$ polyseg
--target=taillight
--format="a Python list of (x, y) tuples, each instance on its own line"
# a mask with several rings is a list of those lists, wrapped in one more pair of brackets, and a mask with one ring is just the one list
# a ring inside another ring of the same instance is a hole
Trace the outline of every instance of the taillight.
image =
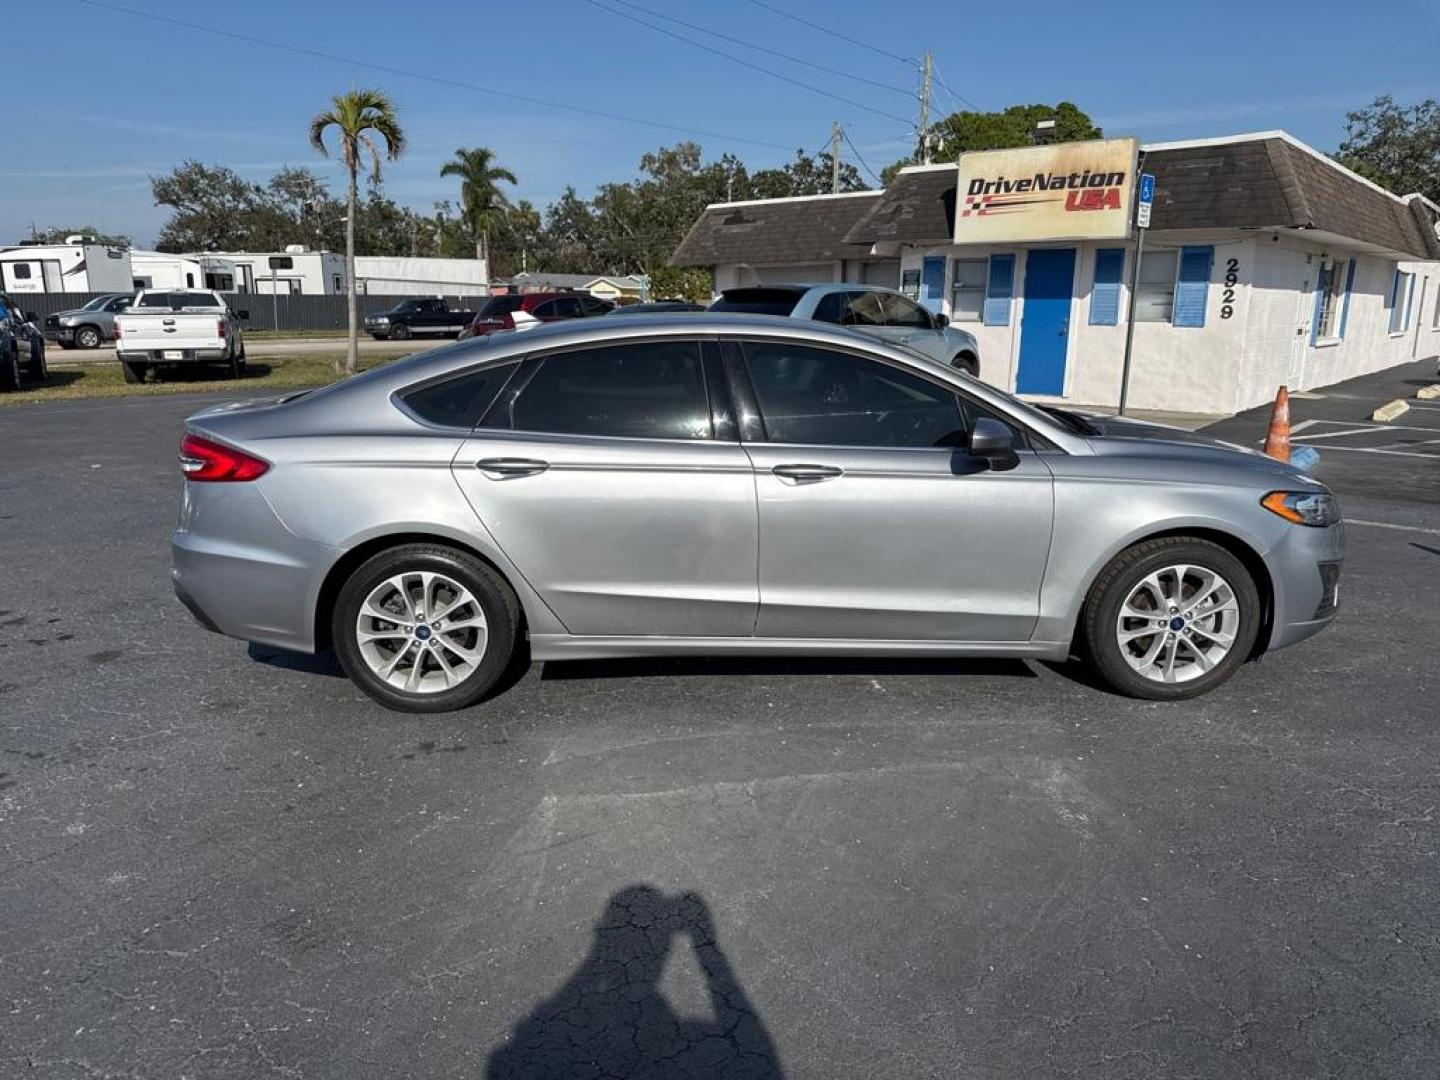
[(123, 336), (123, 327), (119, 320), (114, 321), (114, 335), (117, 340)]
[(187, 434), (182, 439), (179, 458), (182, 471), (189, 481), (251, 481), (263, 475), (270, 467), (268, 462), (238, 450), (198, 436)]
[(225, 339), (227, 335), (227, 326), (225, 320), (218, 320), (217, 324), (218, 334), (218, 338)]

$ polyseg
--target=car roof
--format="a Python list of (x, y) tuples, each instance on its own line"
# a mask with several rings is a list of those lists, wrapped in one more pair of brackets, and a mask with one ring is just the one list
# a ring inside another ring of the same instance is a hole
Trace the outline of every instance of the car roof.
[(899, 295), (904, 295), (900, 290), (885, 286), (856, 282), (837, 282), (760, 284), (737, 286), (723, 290), (720, 295), (724, 296), (735, 292), (771, 290), (775, 291), (800, 293), (814, 291), (878, 292)]

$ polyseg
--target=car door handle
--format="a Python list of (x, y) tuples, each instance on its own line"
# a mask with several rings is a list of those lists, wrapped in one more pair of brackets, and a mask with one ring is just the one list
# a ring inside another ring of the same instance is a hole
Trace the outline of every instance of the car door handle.
[(517, 458), (488, 458), (476, 461), (476, 467), (489, 478), (495, 480), (518, 478), (536, 475), (549, 469), (549, 463), (540, 460)]
[(814, 483), (838, 477), (843, 474), (843, 470), (837, 467), (815, 464), (785, 464), (774, 466), (771, 471), (776, 476), (785, 481), (797, 484)]

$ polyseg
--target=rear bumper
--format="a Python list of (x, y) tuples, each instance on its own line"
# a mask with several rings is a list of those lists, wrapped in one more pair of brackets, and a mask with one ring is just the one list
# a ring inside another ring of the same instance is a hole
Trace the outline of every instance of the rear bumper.
[[(124, 362), (167, 363), (194, 363), (227, 361), (230, 357), (229, 347), (213, 349), (116, 350), (118, 359)], [(166, 354), (175, 352), (181, 353), (178, 357)]]
[(177, 597), (205, 628), (237, 638), (311, 653), (315, 647), (314, 611), (321, 578), (339, 553), (324, 545), (294, 535), (278, 519), (256, 484), (186, 484), (180, 522), (172, 538), (172, 583)]
[(1344, 556), (1344, 526), (1339, 524), (1319, 530), (1296, 525), (1289, 529), (1267, 558), (1275, 594), (1275, 606), (1272, 630), (1268, 647), (1273, 650), (1297, 643), (1317, 633), (1334, 621), (1339, 611), (1339, 589)]

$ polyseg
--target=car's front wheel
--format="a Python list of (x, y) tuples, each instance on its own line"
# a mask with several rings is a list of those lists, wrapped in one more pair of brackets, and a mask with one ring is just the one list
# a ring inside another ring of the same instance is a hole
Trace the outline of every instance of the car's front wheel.
[(102, 342), (102, 336), (99, 330), (93, 326), (85, 325), (75, 331), (74, 340), (77, 347), (86, 350), (98, 349)]
[(1196, 538), (1172, 537), (1142, 542), (1119, 554), (1099, 576), (1088, 597), (1082, 621), (1085, 652), (1107, 683), (1128, 696), (1159, 700), (1175, 700), (1199, 696), (1226, 681), (1251, 653), (1261, 624), (1261, 599), (1251, 574), (1239, 559), (1214, 543)]
[(410, 544), (383, 551), (360, 566), (342, 586), (333, 612), (331, 633), (337, 656), (347, 675), (368, 695), (395, 711), (438, 712), (463, 708), (475, 703), (494, 687), (513, 659), (519, 624), (519, 605), (511, 588), (483, 562), (465, 553), (441, 545)]
[(389, 338), (392, 340), (401, 341), (408, 340), (412, 335), (411, 329), (408, 324), (398, 323), (391, 326), (389, 332)]

